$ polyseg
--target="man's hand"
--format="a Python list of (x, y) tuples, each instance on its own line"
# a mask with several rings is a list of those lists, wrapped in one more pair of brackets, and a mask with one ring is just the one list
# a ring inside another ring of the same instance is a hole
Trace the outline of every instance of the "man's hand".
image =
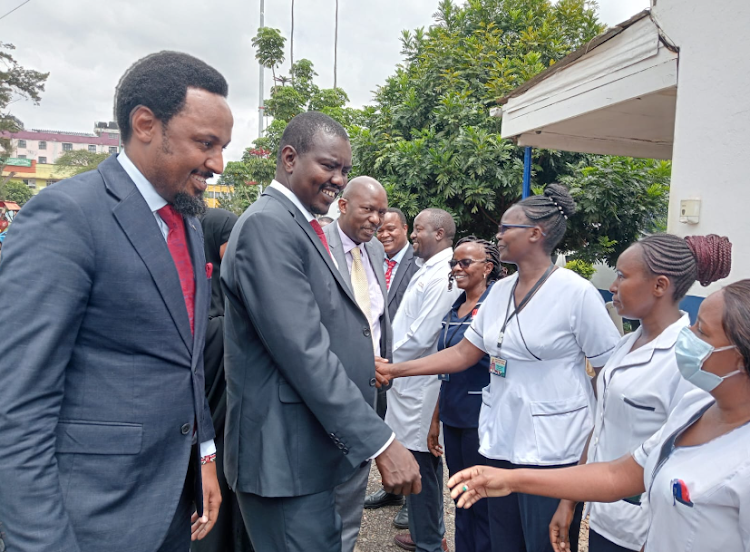
[(216, 472), (216, 464), (213, 462), (209, 462), (201, 466), (202, 476), (203, 502), (203, 516), (199, 518), (196, 510), (191, 517), (191, 541), (203, 539), (212, 529), (217, 519), (222, 499)]
[(443, 447), (439, 444), (440, 427), (440, 423), (438, 419), (437, 423), (434, 419), (431, 423), (427, 438), (427, 443), (428, 449), (435, 457), (439, 457), (443, 455)]
[(389, 493), (407, 495), (421, 493), (421, 479), (419, 467), (413, 455), (400, 443), (396, 439), (374, 460), (381, 474), (384, 489)]
[(391, 370), (392, 366), (387, 359), (385, 359), (376, 356), (375, 359), (376, 377), (377, 381), (376, 386), (379, 387), (384, 387), (388, 385), (393, 377)]
[(571, 551), (569, 539), (569, 531), (572, 521), (576, 505), (575, 501), (561, 500), (549, 526), (550, 541), (555, 552), (567, 552)]

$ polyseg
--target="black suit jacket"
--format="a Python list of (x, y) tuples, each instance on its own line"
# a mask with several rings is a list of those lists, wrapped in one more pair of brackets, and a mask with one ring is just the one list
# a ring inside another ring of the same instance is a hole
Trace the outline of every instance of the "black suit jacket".
[(385, 445), (392, 433), (371, 407), (375, 398), (374, 355), (368, 320), (356, 304), (355, 298), (305, 216), (279, 191), (270, 187), (240, 218), (233, 231), (224, 256), (221, 277), (226, 297), (225, 324), (225, 370), (227, 378), (227, 416), (225, 438), (226, 477), (233, 489), (268, 497), (300, 496), (329, 490), (352, 477), (356, 470)]
[(397, 311), (410, 281), (413, 276), (420, 268), (415, 261), (419, 258), (415, 255), (411, 244), (408, 244), (406, 251), (399, 266), (388, 291), (388, 308), (390, 320), (394, 320)]

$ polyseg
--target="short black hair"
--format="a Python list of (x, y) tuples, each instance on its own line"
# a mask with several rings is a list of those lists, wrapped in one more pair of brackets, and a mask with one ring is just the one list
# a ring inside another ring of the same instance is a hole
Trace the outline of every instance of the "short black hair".
[(121, 78), (116, 89), (115, 112), (123, 143), (128, 143), (132, 133), (130, 119), (132, 111), (139, 106), (147, 107), (154, 113), (155, 117), (165, 125), (183, 109), (186, 101), (187, 89), (191, 87), (208, 91), (226, 98), (228, 94), (228, 83), (218, 71), (199, 59), (184, 53), (168, 51), (162, 51), (145, 57), (134, 63)]
[(327, 115), (320, 112), (310, 111), (295, 115), (287, 125), (282, 135), (279, 146), (277, 157), (277, 164), (280, 164), (282, 151), (287, 145), (292, 146), (298, 155), (302, 155), (311, 149), (316, 135), (320, 132), (349, 141), (348, 134), (342, 125)]
[(453, 217), (445, 210), (437, 208), (427, 208), (422, 211), (422, 213), (426, 213), (433, 229), (434, 230), (443, 229), (447, 240), (452, 244), (454, 238), (456, 233), (456, 226)]
[(406, 217), (402, 211), (399, 208), (395, 207), (389, 207), (386, 212), (389, 213), (393, 213), (397, 214), (402, 225), (407, 225), (407, 221)]

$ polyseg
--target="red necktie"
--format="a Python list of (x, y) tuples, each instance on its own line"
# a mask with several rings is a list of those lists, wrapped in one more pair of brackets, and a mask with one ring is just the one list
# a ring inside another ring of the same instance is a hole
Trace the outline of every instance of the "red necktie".
[(194, 334), (194, 315), (195, 283), (193, 267), (187, 244), (184, 221), (181, 215), (177, 213), (171, 205), (167, 205), (157, 211), (169, 228), (167, 239), (167, 244), (177, 269), (189, 319), (191, 330)]
[(312, 226), (316, 233), (318, 237), (330, 255), (330, 250), (323, 230), (317, 220), (314, 219), (310, 221), (310, 225)]
[(397, 263), (397, 261), (393, 260), (386, 260), (388, 267), (385, 273), (386, 288), (389, 289), (391, 281), (392, 275), (393, 270)]

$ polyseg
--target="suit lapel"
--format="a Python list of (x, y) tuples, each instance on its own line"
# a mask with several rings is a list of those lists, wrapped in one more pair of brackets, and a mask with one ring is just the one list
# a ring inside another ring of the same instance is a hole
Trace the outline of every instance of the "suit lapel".
[(327, 226), (332, 230), (325, 232), (329, 247), (338, 265), (340, 273), (350, 290), (353, 290), (351, 280), (351, 276), (348, 269), (348, 265), (339, 233), (338, 226), (338, 222), (337, 221)]
[[(193, 261), (194, 277), (196, 281), (194, 322), (193, 351), (197, 343), (201, 343), (203, 339), (196, 339), (196, 336), (205, 336), (208, 313), (208, 306), (210, 286), (207, 281), (205, 270), (205, 256), (202, 232), (199, 221), (195, 217), (191, 217), (185, 220), (186, 224), (186, 231), (191, 257)], [(193, 368), (200, 357), (199, 354), (192, 354)]]
[(401, 266), (399, 266), (390, 286), (388, 299), (389, 305), (396, 295), (396, 291), (413, 261), (413, 250), (410, 244), (408, 247), (401, 262)]
[(383, 256), (378, 254), (378, 250), (370, 241), (365, 244), (365, 249), (379, 285), (383, 294), (384, 298), (387, 298), (387, 291), (383, 269)]
[(108, 188), (121, 200), (113, 209), (114, 216), (148, 270), (176, 326), (181, 337), (189, 351), (193, 351), (193, 338), (191, 334), (189, 321), (178, 273), (166, 243), (159, 229), (156, 221), (144, 198), (114, 157), (111, 157), (100, 165), (99, 170), (103, 176)]

